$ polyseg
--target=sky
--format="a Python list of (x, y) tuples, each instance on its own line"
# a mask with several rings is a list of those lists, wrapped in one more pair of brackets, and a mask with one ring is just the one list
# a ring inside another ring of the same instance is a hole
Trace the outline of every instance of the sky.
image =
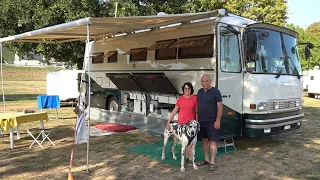
[(289, 5), (288, 11), (288, 15), (289, 19), (287, 19), (287, 23), (292, 23), (301, 27), (305, 29), (310, 25), (315, 22), (320, 22), (320, 0), (288, 0), (288, 7)]

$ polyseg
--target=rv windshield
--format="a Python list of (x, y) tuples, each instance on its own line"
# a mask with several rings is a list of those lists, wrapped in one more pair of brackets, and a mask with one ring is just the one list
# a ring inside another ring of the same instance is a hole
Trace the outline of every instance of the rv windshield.
[[(256, 73), (276, 74), (281, 75), (297, 75), (302, 74), (300, 62), (297, 49), (296, 39), (294, 37), (280, 32), (263, 29), (250, 29), (251, 35), (253, 40), (246, 42), (248, 43), (247, 47), (251, 48), (252, 54), (250, 57), (255, 56), (247, 61), (247, 68), (249, 72)], [(250, 49), (248, 49), (248, 53), (250, 54)], [(253, 45), (248, 44), (253, 42)]]

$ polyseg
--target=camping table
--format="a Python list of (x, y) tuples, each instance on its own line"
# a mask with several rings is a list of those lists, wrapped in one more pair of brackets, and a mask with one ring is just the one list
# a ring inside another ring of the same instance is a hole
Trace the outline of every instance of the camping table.
[(47, 113), (48, 112), (23, 113), (25, 112), (10, 112), (8, 113), (0, 113), (0, 126), (4, 129), (2, 130), (6, 131), (10, 130), (10, 148), (13, 149), (14, 147), (13, 128), (16, 127), (17, 127), (17, 139), (20, 139), (20, 124), (36, 121), (40, 121), (40, 128), (44, 128), (44, 124), (43, 120), (44, 120), (48, 121), (49, 119)]

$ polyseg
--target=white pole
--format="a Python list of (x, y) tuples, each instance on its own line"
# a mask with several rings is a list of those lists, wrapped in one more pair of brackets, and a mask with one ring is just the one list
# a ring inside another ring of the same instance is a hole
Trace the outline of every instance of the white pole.
[(88, 72), (89, 76), (88, 81), (89, 82), (88, 85), (89, 86), (88, 89), (88, 94), (89, 92), (88, 99), (88, 132), (87, 136), (88, 134), (87, 149), (87, 174), (89, 171), (89, 145), (90, 129), (90, 107), (91, 91), (91, 75), (90, 68), (89, 55), (90, 53), (88, 51), (89, 51), (88, 45), (89, 47), (89, 37), (90, 33), (89, 29), (89, 25), (87, 25), (87, 33), (86, 48), (88, 48), (87, 51), (88, 49), (87, 53), (88, 57), (84, 57), (89, 61), (87, 61), (88, 65)]
[(115, 15), (116, 18), (117, 16), (117, 10), (118, 2), (116, 2)]
[(4, 112), (6, 111), (5, 99), (4, 90), (3, 74), (3, 70), (2, 66), (3, 62), (3, 52), (2, 43), (0, 43), (0, 49), (1, 63), (1, 77), (2, 91), (3, 100)]

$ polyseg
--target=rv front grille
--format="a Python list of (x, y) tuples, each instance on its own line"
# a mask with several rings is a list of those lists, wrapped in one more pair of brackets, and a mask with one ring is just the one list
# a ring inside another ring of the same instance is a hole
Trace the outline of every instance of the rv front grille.
[(275, 110), (288, 109), (295, 108), (300, 106), (300, 101), (298, 100), (290, 100), (286, 101), (269, 101), (268, 104), (268, 110)]

